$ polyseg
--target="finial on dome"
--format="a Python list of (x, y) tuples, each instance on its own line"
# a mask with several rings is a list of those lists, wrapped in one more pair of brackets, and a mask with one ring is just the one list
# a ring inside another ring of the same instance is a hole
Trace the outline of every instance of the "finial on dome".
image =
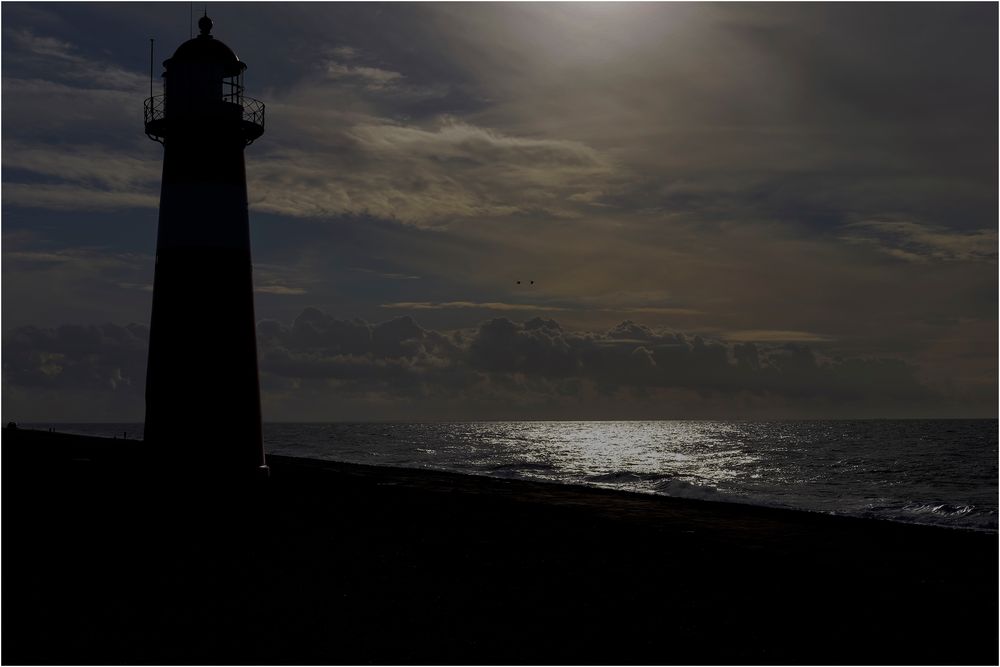
[(206, 13), (203, 17), (199, 19), (198, 24), (200, 31), (200, 36), (210, 36), (210, 32), (213, 26), (213, 22), (207, 15), (207, 10)]

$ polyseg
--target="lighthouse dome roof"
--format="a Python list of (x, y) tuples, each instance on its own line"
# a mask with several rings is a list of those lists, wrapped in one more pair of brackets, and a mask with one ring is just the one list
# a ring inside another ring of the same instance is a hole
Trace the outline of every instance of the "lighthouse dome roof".
[(181, 44), (174, 53), (173, 57), (164, 63), (167, 67), (171, 62), (200, 63), (218, 65), (222, 65), (226, 76), (236, 76), (246, 69), (246, 64), (240, 61), (234, 51), (224, 43), (212, 37), (210, 33), (212, 22), (207, 16), (199, 20), (200, 35)]

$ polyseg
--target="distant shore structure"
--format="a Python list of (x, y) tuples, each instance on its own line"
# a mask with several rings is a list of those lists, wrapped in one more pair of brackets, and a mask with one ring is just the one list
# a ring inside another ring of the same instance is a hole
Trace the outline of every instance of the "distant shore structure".
[(240, 476), (266, 472), (262, 437), (244, 148), (264, 133), (264, 104), (243, 94), (246, 66), (227, 45), (211, 36), (213, 21), (206, 15), (197, 22), (201, 34), (181, 44), (172, 57), (163, 62), (164, 94), (146, 99), (144, 111), (145, 133), (164, 147), (146, 387), (145, 442), (167, 454), (183, 449), (197, 455), (199, 473)]

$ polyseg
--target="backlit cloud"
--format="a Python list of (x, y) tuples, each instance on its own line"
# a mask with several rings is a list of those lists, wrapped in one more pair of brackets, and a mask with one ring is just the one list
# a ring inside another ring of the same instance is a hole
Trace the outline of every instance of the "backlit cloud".
[(391, 85), (402, 78), (402, 73), (380, 69), (375, 67), (357, 66), (334, 62), (329, 62), (326, 66), (326, 73), (329, 78), (339, 80), (339, 79), (358, 80), (370, 88), (378, 89)]
[(908, 221), (884, 220), (868, 220), (847, 225), (848, 235), (842, 237), (848, 242), (871, 245), (891, 256), (908, 261), (920, 262), (929, 261), (979, 261), (996, 262), (998, 238), (996, 229), (983, 229), (957, 232), (941, 227), (935, 227)]
[(725, 334), (726, 339), (732, 341), (786, 342), (828, 342), (836, 339), (817, 333), (797, 331), (747, 330), (749, 331), (732, 331)]
[(264, 285), (255, 287), (254, 291), (260, 293), (279, 295), (301, 295), (308, 292), (304, 288), (283, 286), (284, 285)]
[(442, 303), (428, 302), (400, 302), (383, 304), (379, 307), (390, 309), (415, 310), (460, 309), (477, 309), (507, 311), (561, 311), (567, 309), (556, 306), (546, 306), (531, 304), (521, 304), (498, 302), (486, 302), (455, 301)]
[[(920, 382), (912, 366), (891, 358), (833, 358), (799, 344), (770, 342), (732, 344), (674, 331), (661, 331), (628, 320), (607, 331), (567, 331), (556, 320), (537, 318), (521, 321), (499, 318), (486, 321), (471, 329), (448, 331), (425, 329), (409, 316), (371, 324), (361, 320), (341, 320), (309, 307), (289, 325), (267, 319), (258, 324), (260, 366), (267, 419), (282, 419), (284, 402), (299, 391), (307, 405), (345, 400), (356, 406), (367, 401), (392, 411), (415, 401), (439, 417), (466, 393), (493, 402), (493, 407), (461, 418), (505, 417), (518, 408), (568, 407), (600, 396), (608, 405), (589, 416), (609, 415), (635, 399), (647, 419), (675, 414), (672, 401), (682, 394), (708, 408), (729, 409), (735, 396), (754, 401), (774, 399), (773, 417), (806, 406), (822, 415), (867, 414), (874, 407), (893, 410), (901, 404), (936, 400), (935, 391)], [(102, 401), (119, 394), (134, 405), (142, 393), (148, 330), (140, 325), (65, 326), (48, 329), (24, 326), (4, 340), (5, 384), (19, 392), (35, 386), (72, 395), (83, 390), (104, 396)]]
[[(325, 420), (342, 404), (348, 416), (423, 418), (427, 415), (496, 414), (538, 417), (759, 414), (808, 415), (883, 409), (898, 414), (995, 414), (997, 354), (996, 4), (511, 3), (507, 4), (223, 3), (216, 8), (214, 33), (247, 61), (247, 92), (267, 104), (267, 132), (246, 151), (257, 316), (261, 318), (266, 395), (274, 415)], [(156, 36), (154, 95), (161, 92), (159, 63), (189, 36), (186, 11), (168, 3), (3, 3), (3, 339), (25, 327), (54, 331), (63, 323), (148, 322), (163, 148), (143, 136), (142, 101), (149, 93), (147, 36)], [(3, 406), (55, 400), (57, 383), (9, 385)], [(27, 337), (42, 355), (64, 355), (44, 338)], [(536, 316), (559, 319), (557, 328), (515, 320)], [(409, 313), (390, 327), (367, 323)]]
[(319, 217), (341, 215), (370, 215), (425, 227), (441, 227), (456, 223), (482, 224), (491, 219), (528, 215), (577, 218), (590, 203), (572, 199), (576, 194), (589, 193), (618, 178), (611, 161), (579, 142), (510, 136), (446, 118), (430, 129), (388, 124), (358, 124), (342, 128), (329, 128), (313, 151), (271, 151), (251, 168), (251, 203), (256, 210), (302, 217)]

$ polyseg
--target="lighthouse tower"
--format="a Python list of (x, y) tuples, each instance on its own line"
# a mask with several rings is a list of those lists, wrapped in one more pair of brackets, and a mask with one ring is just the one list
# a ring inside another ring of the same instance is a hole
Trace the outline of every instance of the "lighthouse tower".
[(231, 49), (210, 34), (214, 23), (206, 16), (199, 20), (200, 35), (181, 44), (172, 57), (164, 62), (164, 94), (145, 100), (145, 134), (163, 145), (164, 151), (146, 387), (145, 442), (169, 455), (193, 456), (189, 467), (214, 476), (229, 477), (259, 474), (264, 467), (244, 149), (264, 132), (264, 104), (242, 94), (245, 66)]

